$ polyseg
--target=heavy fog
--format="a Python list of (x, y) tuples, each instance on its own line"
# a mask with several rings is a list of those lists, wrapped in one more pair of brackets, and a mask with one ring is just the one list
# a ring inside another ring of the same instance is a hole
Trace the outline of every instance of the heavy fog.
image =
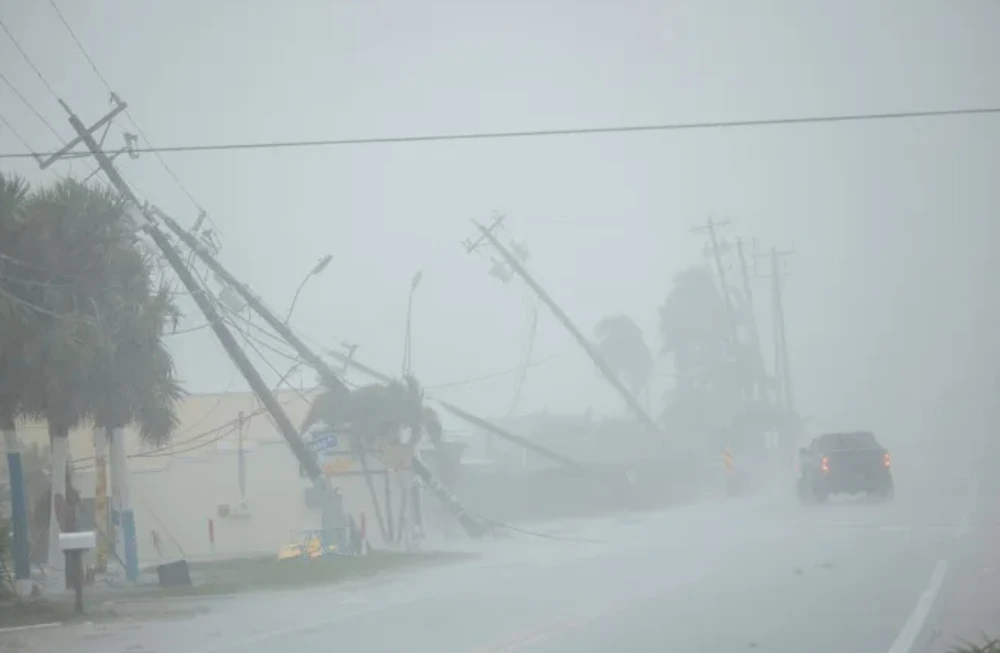
[[(356, 347), (354, 358), (391, 376), (399, 376), (413, 275), (423, 275), (412, 295), (411, 366), (427, 393), (491, 420), (537, 414), (632, 420), (628, 406), (548, 307), (517, 277), (506, 283), (490, 274), (496, 253), (464, 247), (498, 212), (506, 215), (499, 239), (528, 246), (527, 269), (590, 340), (606, 315), (625, 315), (637, 324), (654, 358), (641, 402), (654, 417), (663, 412), (675, 383), (675, 359), (664, 347), (659, 314), (679, 272), (716, 263), (705, 254), (709, 234), (693, 230), (714, 219), (720, 240), (745, 242), (764, 363), (773, 369), (771, 247), (786, 251), (782, 291), (791, 379), (804, 442), (828, 430), (870, 430), (891, 453), (897, 490), (892, 504), (839, 498), (824, 506), (799, 506), (788, 464), (778, 468), (748, 496), (709, 498), (656, 511), (568, 516), (522, 523), (508, 537), (481, 542), (437, 538), (430, 548), (476, 552), (475, 561), (418, 572), (384, 586), (301, 591), (287, 612), (258, 595), (240, 597), (241, 620), (211, 602), (202, 616), (177, 631), (151, 624), (135, 640), (167, 650), (278, 650), (286, 638), (302, 651), (344, 641), (367, 652), (405, 645), (412, 650), (664, 650), (660, 644), (699, 650), (914, 651), (929, 631), (907, 621), (930, 582), (962, 606), (1000, 606), (962, 593), (994, 564), (997, 530), (975, 531), (982, 471), (997, 455), (1000, 310), (996, 248), (1000, 241), (1000, 117), (985, 114), (509, 138), (152, 153), (117, 160), (138, 193), (190, 227), (203, 209), (221, 247), (217, 258), (282, 317), (296, 302), (289, 323), (321, 351)], [(707, 123), (994, 108), (1000, 105), (1000, 4), (983, 0), (956, 2), (542, 2), (126, 2), (58, 3), (96, 65), (154, 145), (165, 147)], [(108, 93), (47, 2), (6, 1), (0, 15), (60, 95), (88, 125), (109, 110)], [(250, 390), (209, 329), (193, 302), (182, 298), (183, 319), (169, 341), (184, 388), (192, 395)], [(9, 39), (0, 36), (0, 68), (67, 141), (73, 134), (61, 109)], [(36, 151), (55, 151), (61, 143), (6, 87), (0, 86), (0, 111)], [(270, 387), (276, 386), (293, 363), (265, 349), (249, 353)], [(54, 179), (29, 159), (0, 160), (3, 169), (41, 183)], [(739, 260), (731, 250), (723, 261), (729, 284), (743, 290)], [(296, 389), (316, 386), (316, 373), (302, 366), (287, 378)], [(87, 175), (92, 162), (57, 162), (58, 174)], [(443, 411), (445, 435), (477, 431)], [(0, 152), (24, 151), (9, 131), (0, 128)], [(299, 287), (316, 262), (329, 254), (329, 266)], [(359, 385), (373, 380), (352, 370), (346, 378)], [(391, 633), (374, 626), (383, 618), (399, 627)], [(435, 637), (402, 636), (424, 627)], [(927, 651), (953, 643), (931, 638)]]

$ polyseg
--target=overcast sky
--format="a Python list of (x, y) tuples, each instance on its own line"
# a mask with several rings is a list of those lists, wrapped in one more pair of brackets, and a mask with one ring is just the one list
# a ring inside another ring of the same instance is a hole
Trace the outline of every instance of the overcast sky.
[[(702, 261), (703, 238), (690, 229), (710, 216), (732, 220), (724, 236), (756, 238), (763, 247), (795, 248), (786, 285), (787, 322), (797, 394), (803, 412), (827, 423), (905, 429), (919, 423), (948, 389), (985, 380), (999, 361), (996, 245), (1000, 242), (1000, 115), (884, 122), (509, 140), (163, 155), (221, 230), (223, 263), (283, 312), (300, 280), (322, 254), (334, 255), (330, 268), (304, 288), (292, 323), (311, 337), (337, 349), (345, 339), (360, 344), (358, 359), (393, 374), (400, 366), (407, 292), (414, 271), (425, 270), (414, 306), (414, 369), (427, 386), (504, 370), (521, 362), (527, 330), (526, 288), (488, 277), (489, 260), (465, 253), (459, 243), (498, 208), (509, 215), (504, 237), (527, 241), (538, 278), (588, 334), (603, 314), (631, 315), (657, 349), (656, 312), (677, 270)], [(97, 65), (154, 144), (171, 145), (601, 126), (1000, 106), (1000, 3), (992, 0), (914, 1), (627, 2), (227, 1), (57, 0)], [(107, 93), (45, 1), (0, 0), (0, 15), (59, 94), (89, 124), (109, 108)], [(621, 403), (549, 313), (542, 309), (535, 358), (561, 354), (529, 373), (519, 410), (622, 412)], [(171, 338), (180, 371), (190, 391), (220, 391), (233, 379), (233, 369), (209, 330)], [(190, 225), (198, 212), (152, 154), (121, 165), (141, 194)], [(67, 139), (66, 116), (5, 35), (0, 33), (0, 69)], [(487, 415), (501, 415), (510, 407), (514, 380), (512, 376), (450, 389), (442, 396)], [(0, 85), (0, 110), (35, 150), (53, 150), (57, 140), (7, 88)], [(767, 281), (755, 286), (764, 332), (769, 334)], [(0, 167), (45, 180), (32, 163), (3, 161)], [(6, 128), (0, 128), (0, 151), (24, 150)]]

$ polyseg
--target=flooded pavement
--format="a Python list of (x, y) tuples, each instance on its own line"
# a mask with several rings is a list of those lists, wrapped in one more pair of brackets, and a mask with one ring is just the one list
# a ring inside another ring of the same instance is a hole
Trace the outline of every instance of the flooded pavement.
[[(131, 619), (16, 634), (21, 652), (70, 651), (77, 653), (263, 653), (343, 650), (427, 653), (525, 650), (543, 652), (693, 650), (711, 652), (749, 649), (788, 652), (891, 652), (948, 650), (959, 633), (973, 637), (1000, 621), (974, 621), (999, 616), (1000, 598), (976, 589), (977, 571), (998, 567), (1000, 482), (969, 479), (910, 486), (900, 474), (896, 502), (880, 504), (862, 500), (838, 500), (824, 506), (798, 506), (791, 491), (751, 498), (708, 501), (659, 513), (617, 516), (530, 526), (532, 530), (574, 540), (515, 535), (508, 539), (477, 543), (452, 543), (450, 549), (480, 552), (478, 559), (335, 586), (205, 599), (133, 602), (121, 608)], [(979, 618), (970, 613), (970, 605), (979, 606)]]

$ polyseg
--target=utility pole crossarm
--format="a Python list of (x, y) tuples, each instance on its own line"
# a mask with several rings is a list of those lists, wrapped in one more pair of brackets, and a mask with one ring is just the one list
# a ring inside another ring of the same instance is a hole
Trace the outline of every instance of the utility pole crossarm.
[(589, 341), (577, 328), (566, 314), (527, 271), (522, 262), (502, 245), (489, 228), (474, 222), (484, 238), (494, 247), (511, 269), (521, 277), (525, 282), (551, 310), (556, 317), (577, 341), (594, 363), (605, 378), (616, 390), (636, 416), (648, 429), (653, 436), (662, 440), (663, 434), (655, 422), (642, 407), (637, 400), (622, 383)]
[[(76, 146), (85, 141), (83, 134), (86, 133), (91, 135), (100, 128), (110, 124), (115, 117), (127, 109), (127, 104), (117, 99), (115, 108), (110, 112), (91, 126), (89, 129), (85, 128), (81, 131), (77, 129), (78, 136), (73, 139), (62, 148), (44, 160), (36, 156), (38, 162), (41, 169), (45, 169), (71, 152)], [(60, 103), (70, 116), (76, 118), (72, 111), (64, 101), (59, 100)], [(97, 149), (100, 150), (99, 144)]]

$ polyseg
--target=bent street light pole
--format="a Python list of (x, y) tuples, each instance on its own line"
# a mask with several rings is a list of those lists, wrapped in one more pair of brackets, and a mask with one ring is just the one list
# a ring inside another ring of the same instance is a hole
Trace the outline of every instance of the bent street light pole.
[(294, 310), (298, 298), (302, 290), (308, 281), (313, 277), (321, 273), (328, 265), (332, 259), (332, 254), (327, 254), (319, 260), (319, 261), (302, 280), (297, 288), (285, 318), (285, 323), (289, 322)]
[(247, 301), (248, 305), (259, 315), (287, 342), (291, 345), (305, 362), (320, 373), (323, 382), (327, 387), (347, 393), (349, 389), (345, 386), (336, 373), (291, 330), (288, 325), (274, 314), (249, 288), (235, 277), (214, 258), (204, 245), (167, 214), (153, 205), (150, 210), (156, 216), (221, 279)]
[[(326, 496), (328, 484), (315, 456), (309, 451), (292, 423), (279, 403), (223, 321), (222, 317), (202, 286), (197, 281), (167, 237), (148, 217), (142, 228), (149, 234), (202, 312), (225, 350), (236, 365), (274, 421), (314, 485)], [(64, 107), (70, 115), (69, 122), (90, 150), (100, 166), (116, 189), (137, 208), (142, 208), (137, 198), (87, 129), (64, 102)]]
[[(214, 273), (242, 296), (251, 308), (267, 322), (298, 354), (307, 364), (318, 372), (325, 386), (346, 393), (350, 392), (333, 369), (309, 347), (244, 284), (238, 280), (221, 265), (202, 244), (167, 214), (153, 206), (152, 212), (178, 236)], [(463, 508), (451, 494), (435, 479), (430, 471), (418, 458), (414, 457), (412, 462), (413, 470), (451, 509), (469, 537), (481, 537), (484, 533), (484, 526)], [(347, 359), (355, 367), (383, 382), (391, 381), (390, 377)]]
[(633, 412), (655, 438), (662, 442), (663, 434), (653, 420), (636, 399), (624, 386), (593, 346), (574, 325), (568, 316), (533, 278), (517, 258), (512, 254), (499, 242), (490, 229), (479, 224), (475, 223), (485, 239), (499, 252), (505, 261), (545, 303), (556, 317), (577, 341), (594, 363), (605, 378), (615, 389)]

